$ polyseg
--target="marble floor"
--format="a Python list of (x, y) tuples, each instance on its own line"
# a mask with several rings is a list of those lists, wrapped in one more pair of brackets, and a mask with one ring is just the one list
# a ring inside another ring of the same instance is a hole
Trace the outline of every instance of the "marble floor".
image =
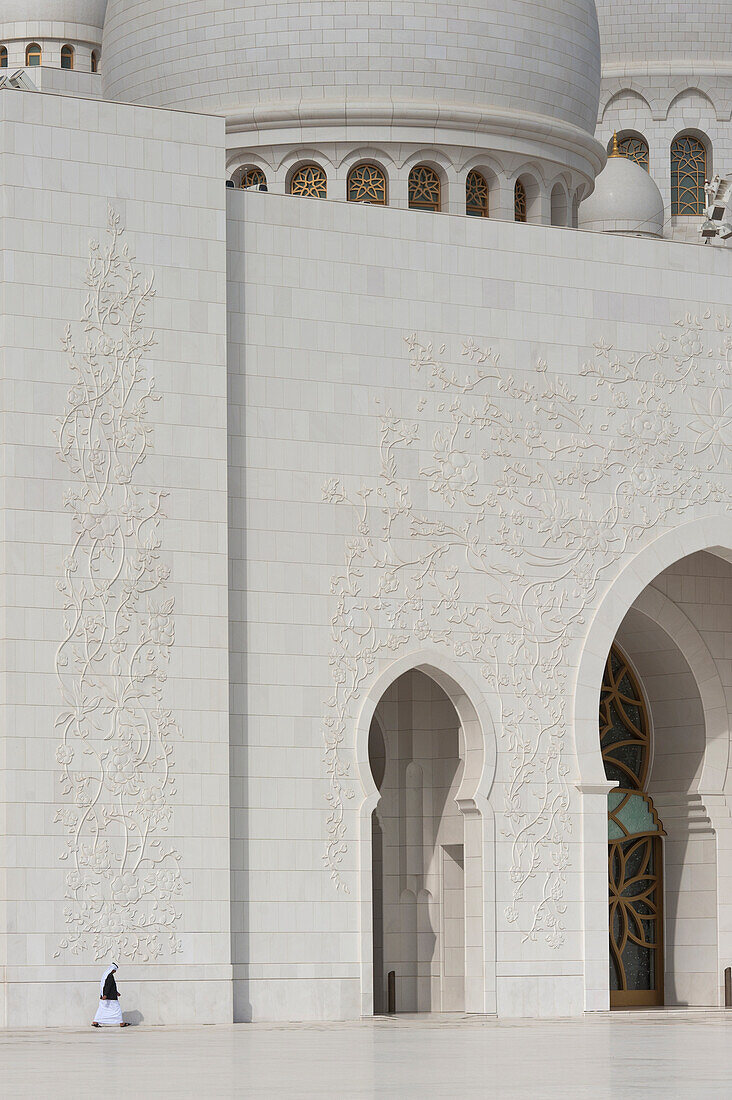
[(545, 1021), (508, 1021), (464, 1016), (382, 1018), (350, 1024), (294, 1025), (255, 1025), (87, 1030), (0, 1031), (0, 1095), (5, 1099), (19, 1097), (166, 1097), (315, 1098), (413, 1100), (420, 1098), (499, 1098), (507, 1100), (559, 1100), (654, 1097), (685, 1097), (703, 1100), (732, 1097), (732, 1012), (663, 1010), (655, 1012), (600, 1014), (582, 1019)]

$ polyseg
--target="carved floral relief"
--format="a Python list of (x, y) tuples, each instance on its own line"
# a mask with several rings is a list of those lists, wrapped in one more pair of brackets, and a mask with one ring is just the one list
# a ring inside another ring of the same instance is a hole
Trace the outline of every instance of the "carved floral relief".
[(601, 339), (575, 378), (543, 361), (506, 367), (492, 350), (468, 338), (457, 351), (413, 334), (405, 338), (410, 368), (418, 385), (413, 405), (402, 413), (387, 407), (379, 416), (380, 469), (362, 486), (334, 478), (324, 486), (324, 500), (353, 509), (355, 534), (347, 541), (344, 569), (332, 578), (332, 692), (325, 711), (325, 752), (329, 786), (325, 863), (337, 888), (346, 889), (342, 869), (348, 843), (348, 802), (355, 796), (350, 769), (352, 728), (357, 704), (379, 659), (402, 650), (414, 640), (443, 647), (478, 666), (500, 711), (499, 736), (508, 770), (501, 776), (503, 837), (510, 844), (512, 900), (502, 915), (531, 941), (541, 936), (555, 948), (564, 941), (565, 892), (571, 836), (568, 704), (577, 652), (612, 567), (654, 533), (692, 511), (730, 503), (730, 374), (732, 338), (729, 318), (688, 315), (646, 352), (625, 357)]
[(178, 950), (176, 901), (182, 889), (179, 853), (165, 837), (172, 815), (170, 799), (175, 793), (172, 743), (179, 731), (165, 697), (167, 669), (174, 638), (173, 600), (166, 592), (169, 569), (160, 548), (165, 491), (140, 485), (139, 471), (153, 445), (153, 430), (148, 421), (152, 403), (160, 399), (145, 368), (145, 356), (156, 340), (145, 326), (145, 315), (154, 294), (152, 280), (134, 265), (118, 215), (110, 210), (106, 242), (91, 242), (86, 284), (87, 295), (82, 324), (68, 326), (63, 344), (73, 379), (57, 435), (59, 456), (72, 475), (63, 499), (74, 533), (57, 587), (64, 601), (63, 637), (55, 660), (63, 707), (56, 720), (63, 806), (56, 815), (69, 837), (61, 858), (67, 863), (64, 916), (68, 929), (54, 958), (64, 951), (147, 961)]

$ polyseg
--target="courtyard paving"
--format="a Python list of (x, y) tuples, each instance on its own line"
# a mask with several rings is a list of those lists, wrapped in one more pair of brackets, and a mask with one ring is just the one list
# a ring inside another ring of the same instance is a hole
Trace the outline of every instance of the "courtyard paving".
[(569, 1100), (580, 1098), (692, 1097), (701, 1100), (732, 1097), (732, 1011), (667, 1011), (601, 1014), (581, 1019), (544, 1021), (507, 1021), (476, 1017), (395, 1017), (344, 1024), (246, 1025), (154, 1028), (0, 1031), (0, 1097), (17, 1097), (165, 1097), (323, 1098), (409, 1100), (420, 1098), (505, 1098), (509, 1100)]

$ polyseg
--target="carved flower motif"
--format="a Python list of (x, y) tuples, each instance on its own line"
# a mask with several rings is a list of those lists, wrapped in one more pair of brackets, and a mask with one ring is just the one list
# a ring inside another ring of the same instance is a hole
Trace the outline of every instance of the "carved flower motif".
[(166, 603), (161, 609), (152, 609), (145, 623), (146, 640), (160, 646), (168, 646), (174, 643), (174, 629), (172, 617), (166, 608), (170, 605)]
[(78, 871), (69, 871), (66, 876), (66, 884), (68, 891), (75, 892), (81, 886), (82, 880), (81, 876)]
[(140, 900), (141, 894), (140, 888), (137, 877), (132, 872), (126, 872), (113, 879), (111, 886), (113, 900), (117, 903), (123, 905), (127, 905), (134, 904)]
[(670, 438), (670, 434), (668, 421), (658, 413), (647, 409), (643, 409), (633, 417), (631, 424), (631, 436), (638, 442), (647, 446), (653, 446), (666, 441)]
[(93, 874), (103, 874), (110, 869), (110, 855), (108, 843), (104, 840), (99, 839), (95, 844), (86, 845), (82, 844), (80, 848), (78, 862), (81, 867), (87, 867)]
[(138, 763), (134, 753), (129, 745), (123, 744), (112, 749), (107, 764), (107, 779), (109, 787), (117, 793), (123, 791), (128, 794), (135, 795), (140, 791), (141, 781), (138, 772)]
[(454, 506), (457, 496), (474, 497), (476, 485), (479, 479), (477, 469), (470, 456), (453, 448), (451, 438), (439, 433), (435, 438), (434, 458), (436, 465), (420, 472), (431, 481), (430, 490), (439, 494), (450, 506)]
[(156, 823), (169, 818), (171, 811), (170, 807), (167, 803), (160, 788), (153, 786), (143, 788), (140, 793), (137, 808), (142, 817)]
[(124, 930), (124, 922), (122, 912), (115, 906), (105, 905), (99, 913), (89, 913), (86, 918), (86, 923), (100, 932), (115, 935), (121, 934)]
[(74, 752), (71, 746), (65, 744), (59, 746), (56, 750), (56, 758), (58, 763), (62, 765), (67, 765), (71, 763), (74, 756)]
[(87, 533), (91, 539), (103, 542), (108, 538), (113, 536), (119, 527), (119, 518), (110, 512), (106, 501), (89, 504), (87, 512), (81, 514), (82, 529)]
[(180, 877), (175, 871), (165, 869), (158, 872), (157, 880), (159, 892), (162, 897), (169, 899), (172, 894), (180, 892)]
[(708, 409), (700, 408), (697, 402), (692, 398), (692, 402), (697, 418), (689, 423), (689, 428), (698, 435), (694, 448), (695, 455), (709, 450), (715, 463), (719, 464), (725, 449), (729, 446), (730, 432), (732, 425), (732, 414), (725, 402), (721, 391), (718, 386), (710, 395)]
[(649, 496), (656, 491), (657, 485), (657, 477), (654, 471), (646, 467), (638, 466), (633, 466), (630, 471), (630, 483), (633, 491), (644, 496)]

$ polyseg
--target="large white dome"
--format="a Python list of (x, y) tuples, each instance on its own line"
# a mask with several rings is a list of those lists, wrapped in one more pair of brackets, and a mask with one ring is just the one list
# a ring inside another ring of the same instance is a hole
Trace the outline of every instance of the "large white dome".
[(619, 75), (623, 70), (633, 71), (664, 66), (691, 72), (711, 62), (729, 65), (732, 60), (732, 23), (729, 7), (718, 0), (689, 0), (685, 3), (670, 4), (664, 0), (597, 0), (602, 46), (603, 71), (605, 75)]
[(2, 0), (0, 7), (0, 39), (5, 40), (21, 37), (63, 37), (86, 38), (96, 42), (100, 40), (108, 0)]
[(260, 0), (170, 0), (152, 5), (148, 0), (109, 0), (104, 36), (104, 84), (110, 98), (238, 116), (279, 115), (281, 124), (312, 104), (345, 103), (356, 113), (375, 103), (392, 106), (396, 117), (400, 104), (425, 105), (429, 118), (435, 106), (527, 113), (572, 125), (592, 135), (596, 120), (600, 77), (598, 28), (594, 0), (467, 0), (463, 3), (404, 0), (398, 4), (344, 0), (281, 0), (273, 5)]

